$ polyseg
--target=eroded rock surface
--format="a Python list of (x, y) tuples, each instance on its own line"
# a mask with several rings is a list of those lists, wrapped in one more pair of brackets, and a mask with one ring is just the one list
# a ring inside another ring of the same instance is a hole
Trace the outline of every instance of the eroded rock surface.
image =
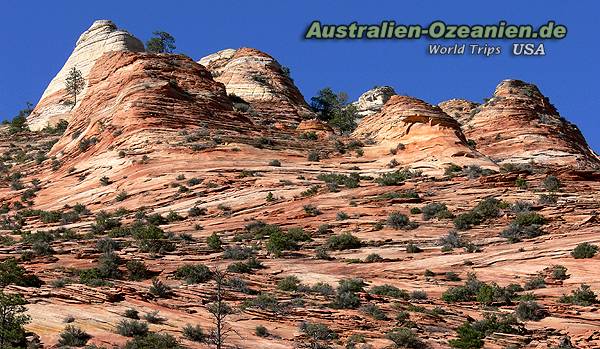
[(504, 80), (497, 86), (492, 98), (478, 108), (478, 110), (464, 126), (463, 131), (468, 138), (474, 140), (479, 151), (500, 163), (527, 163), (532, 162), (551, 165), (569, 165), (582, 168), (600, 166), (600, 161), (598, 157), (589, 147), (577, 126), (571, 123), (561, 116), (548, 98), (544, 96), (536, 86), (519, 80)]
[(256, 114), (256, 119), (262, 124), (268, 125), (280, 123), (293, 129), (303, 120), (315, 116), (306, 103), (302, 95), (284, 69), (274, 58), (267, 54), (258, 50), (250, 48), (241, 48), (236, 50), (230, 49), (223, 50), (200, 59), (199, 63), (205, 66), (213, 75), (215, 80), (224, 84), (228, 93), (236, 96), (249, 103)]
[(473, 116), (479, 104), (477, 103), (462, 99), (453, 99), (437, 104), (446, 114), (456, 119), (461, 125), (465, 125)]
[(379, 86), (374, 88), (363, 93), (356, 102), (353, 102), (353, 105), (357, 108), (358, 116), (363, 117), (368, 116), (376, 113), (380, 111), (385, 104), (389, 99), (391, 97), (396, 94), (395, 90), (389, 86)]
[(494, 163), (478, 152), (470, 148), (457, 120), (443, 112), (440, 107), (434, 106), (416, 98), (405, 96), (392, 96), (385, 105), (380, 112), (367, 117), (362, 120), (353, 134), (356, 137), (374, 140), (381, 146), (380, 153), (382, 157), (392, 148), (398, 148), (396, 160), (403, 164), (409, 165), (414, 168), (433, 170), (440, 170), (452, 163), (463, 165), (467, 164), (492, 167), (496, 167)]
[[(98, 59), (106, 52), (118, 51), (141, 52), (145, 50), (142, 42), (127, 32), (119, 29), (111, 20), (99, 20), (94, 22), (90, 28), (81, 34), (73, 51), (62, 68), (52, 80), (44, 92), (33, 112), (28, 119), (28, 124), (31, 130), (39, 130), (49, 125), (53, 125), (61, 119), (69, 121), (71, 110), (77, 107), (70, 104), (70, 99), (65, 90), (65, 80), (70, 70), (74, 67), (80, 71), (87, 84), (90, 71)], [(79, 101), (87, 94), (87, 87), (78, 96)]]

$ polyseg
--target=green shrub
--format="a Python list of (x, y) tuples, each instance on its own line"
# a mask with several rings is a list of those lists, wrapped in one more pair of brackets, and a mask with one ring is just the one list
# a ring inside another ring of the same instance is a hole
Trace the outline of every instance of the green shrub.
[(126, 267), (129, 273), (129, 279), (136, 281), (144, 280), (149, 278), (151, 274), (144, 263), (144, 262), (136, 260), (131, 260), (126, 263)]
[(327, 248), (334, 250), (342, 250), (360, 248), (362, 244), (360, 239), (350, 233), (344, 233), (340, 235), (335, 235), (330, 237), (327, 242)]
[(153, 332), (145, 334), (147, 335), (133, 337), (134, 338), (126, 343), (123, 349), (183, 349), (183, 348), (175, 337), (167, 333), (151, 333)]
[(384, 311), (379, 308), (376, 304), (370, 303), (360, 307), (360, 311), (372, 317), (377, 320), (387, 320), (387, 316)]
[(423, 220), (429, 220), (433, 218), (442, 219), (449, 218), (453, 218), (453, 214), (449, 211), (446, 205), (442, 203), (431, 203), (424, 206), (421, 210), (423, 214)]
[(63, 331), (59, 335), (58, 344), (62, 346), (73, 347), (82, 347), (88, 342), (91, 337), (90, 335), (81, 329), (72, 325), (67, 325)]
[(332, 286), (326, 283), (320, 282), (312, 286), (310, 290), (313, 293), (322, 294), (320, 295), (329, 296), (333, 294), (334, 294), (334, 290)]
[(567, 268), (561, 265), (553, 265), (551, 269), (551, 277), (556, 280), (564, 280), (570, 277), (567, 274)]
[(319, 162), (321, 158), (319, 152), (317, 151), (312, 150), (311, 152), (310, 150), (307, 156), (307, 160), (313, 162)]
[(277, 285), (277, 289), (284, 291), (297, 291), (300, 285), (300, 280), (295, 276), (288, 276), (278, 282)]
[(370, 288), (369, 293), (399, 299), (409, 300), (409, 295), (407, 291), (403, 290), (391, 285), (385, 284), (384, 285), (374, 286)]
[(536, 213), (530, 212), (525, 212), (523, 213), (519, 213), (514, 220), (510, 223), (509, 227), (502, 231), (500, 235), (505, 238), (514, 243), (520, 241), (525, 238), (533, 238), (539, 236), (544, 233), (540, 230), (540, 226), (546, 223), (546, 219), (542, 216)]
[(554, 192), (559, 190), (561, 186), (562, 185), (560, 181), (556, 176), (550, 175), (543, 180), (542, 184), (545, 189), (551, 192)]
[(462, 214), (456, 217), (453, 222), (456, 229), (461, 230), (466, 230), (471, 228), (484, 222), (489, 219), (496, 218), (500, 213), (500, 206), (501, 202), (494, 198), (486, 198), (478, 203), (471, 211)]
[(244, 260), (249, 258), (255, 255), (255, 252), (253, 248), (247, 247), (243, 247), (235, 246), (230, 248), (226, 248), (223, 253), (223, 258), (225, 259), (238, 260)]
[(338, 335), (327, 326), (327, 325), (319, 323), (313, 323), (304, 321), (300, 324), (299, 328), (301, 332), (305, 334), (313, 340), (326, 340), (324, 341), (330, 340), (337, 339)]
[(351, 175), (347, 175), (331, 173), (329, 174), (321, 174), (317, 176), (317, 179), (323, 181), (329, 185), (333, 185), (334, 187), (343, 186), (347, 188), (355, 188), (359, 187), (360, 175), (353, 173)]
[(171, 287), (165, 284), (161, 281), (158, 279), (152, 279), (152, 284), (149, 289), (149, 292), (153, 295), (160, 298), (168, 298), (172, 295), (172, 291)]
[(315, 206), (311, 204), (306, 204), (308, 205), (304, 205), (303, 208), (304, 210), (307, 215), (312, 217), (320, 215), (322, 212)]
[(130, 308), (125, 311), (123, 316), (130, 319), (139, 320), (139, 313), (137, 310)]
[(42, 285), (42, 281), (34, 274), (30, 274), (21, 266), (17, 262), (14, 258), (10, 258), (0, 263), (0, 287), (4, 288), (5, 287), (11, 284), (19, 286), (30, 287), (39, 287)]
[(541, 276), (537, 276), (527, 281), (524, 285), (524, 290), (532, 290), (542, 288), (544, 288), (546, 285), (544, 278)]
[(148, 333), (148, 327), (147, 323), (132, 319), (122, 319), (116, 326), (117, 333), (123, 336), (130, 337), (143, 336)]
[(414, 229), (419, 226), (416, 222), (411, 222), (407, 216), (399, 212), (393, 212), (389, 214), (387, 221), (387, 225), (394, 229), (406, 229), (404, 230)]
[(571, 295), (563, 295), (560, 300), (563, 303), (569, 303), (584, 306), (589, 306), (598, 303), (597, 295), (591, 290), (589, 285), (581, 284), (579, 289), (573, 290)]
[(422, 174), (419, 172), (414, 172), (407, 169), (399, 169), (399, 170), (382, 174), (375, 180), (380, 186), (388, 186), (401, 185), (405, 180), (416, 177), (418, 177)]
[(598, 250), (598, 246), (596, 245), (591, 244), (587, 242), (586, 242), (579, 244), (572, 250), (571, 255), (572, 256), (577, 259), (581, 259), (592, 258), (596, 255)]
[(204, 332), (200, 326), (196, 325), (186, 324), (183, 329), (182, 331), (183, 337), (194, 342), (203, 342), (206, 340), (206, 336)]
[(212, 273), (208, 267), (202, 264), (195, 264), (193, 265), (185, 265), (180, 267), (176, 270), (174, 275), (176, 279), (184, 280), (188, 284), (192, 284), (203, 283), (207, 281), (212, 277)]
[(421, 248), (414, 244), (414, 243), (411, 242), (406, 245), (406, 252), (409, 253), (419, 253), (423, 251)]
[(259, 337), (267, 337), (270, 335), (268, 329), (265, 327), (261, 325), (259, 325), (255, 327), (255, 335)]
[(383, 258), (378, 254), (376, 253), (372, 253), (365, 257), (365, 262), (368, 263), (372, 263), (379, 262), (383, 261)]
[(386, 333), (386, 337), (393, 342), (396, 348), (408, 348), (415, 349), (426, 348), (425, 343), (416, 336), (410, 329), (406, 328), (396, 328)]
[(534, 301), (523, 301), (518, 304), (515, 310), (515, 313), (518, 318), (524, 321), (528, 321), (530, 320), (534, 321), (538, 321), (545, 317), (547, 313), (539, 304)]
[(220, 251), (222, 248), (222, 241), (220, 237), (218, 236), (216, 232), (213, 232), (207, 239), (207, 244), (210, 249), (214, 251)]

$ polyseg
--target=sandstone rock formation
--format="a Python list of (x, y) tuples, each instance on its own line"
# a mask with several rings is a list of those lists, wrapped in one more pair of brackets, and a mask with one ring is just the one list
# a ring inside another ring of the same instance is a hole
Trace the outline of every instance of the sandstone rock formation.
[(263, 124), (270, 124), (281, 123), (293, 129), (303, 120), (314, 116), (302, 95), (282, 67), (274, 58), (263, 52), (250, 48), (241, 48), (236, 50), (230, 49), (223, 50), (200, 59), (199, 63), (203, 65), (212, 73), (215, 80), (224, 84), (228, 94), (234, 95), (249, 103), (256, 114), (257, 121)]
[(303, 120), (298, 126), (296, 130), (300, 133), (308, 133), (313, 132), (319, 136), (324, 137), (334, 134), (334, 130), (326, 123), (320, 120), (316, 119), (312, 119), (308, 120)]
[(476, 111), (474, 110), (480, 105), (474, 102), (463, 99), (452, 99), (438, 104), (438, 105), (446, 114), (456, 119), (461, 125), (465, 125), (472, 117)]
[(360, 117), (365, 117), (379, 112), (392, 95), (396, 95), (395, 91), (392, 87), (388, 86), (379, 86), (367, 91), (360, 96), (358, 100), (352, 103), (357, 109), (357, 111)]
[(476, 142), (477, 150), (500, 163), (527, 163), (532, 162), (549, 165), (567, 165), (581, 167), (600, 166), (600, 161), (598, 157), (589, 147), (577, 126), (560, 116), (557, 110), (535, 85), (517, 80), (504, 80), (497, 86), (493, 96), (484, 104), (478, 107), (477, 111), (463, 128), (465, 135)]
[(382, 147), (380, 155), (385, 155), (389, 149), (400, 145), (396, 160), (415, 168), (426, 169), (442, 169), (451, 163), (459, 165), (476, 165), (494, 168), (497, 167), (491, 161), (481, 154), (468, 147), (466, 139), (461, 130), (459, 123), (440, 109), (416, 98), (396, 95), (391, 97), (380, 112), (364, 118), (359, 124), (353, 135), (357, 137), (377, 141)]
[[(62, 119), (69, 121), (72, 107), (69, 103), (68, 97), (65, 91), (65, 79), (69, 71), (74, 67), (80, 71), (87, 83), (89, 73), (97, 60), (106, 52), (117, 51), (123, 51), (140, 52), (145, 50), (142, 42), (124, 30), (119, 30), (115, 24), (108, 20), (98, 20), (93, 23), (91, 27), (80, 36), (72, 53), (62, 68), (47, 87), (34, 110), (28, 118), (28, 124), (31, 130), (39, 130)], [(86, 95), (87, 87), (77, 96), (80, 101)]]
[(175, 130), (194, 129), (202, 126), (223, 129), (244, 125), (252, 126), (249, 120), (233, 112), (233, 108), (222, 84), (214, 81), (206, 69), (192, 60), (184, 56), (116, 51), (106, 53), (98, 59), (94, 67), (89, 74), (88, 96), (83, 99), (62, 138), (53, 148), (52, 154), (80, 153), (80, 143), (92, 140), (98, 140), (91, 144), (94, 151), (102, 152), (111, 147), (124, 147), (145, 142), (156, 137)]

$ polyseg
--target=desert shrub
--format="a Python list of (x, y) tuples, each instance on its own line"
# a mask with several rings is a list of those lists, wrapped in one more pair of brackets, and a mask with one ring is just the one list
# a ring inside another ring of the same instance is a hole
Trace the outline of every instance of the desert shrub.
[(524, 321), (532, 320), (534, 321), (538, 321), (545, 317), (547, 313), (539, 304), (534, 301), (523, 301), (525, 302), (520, 302), (517, 306), (515, 310), (515, 315), (520, 319)]
[(512, 205), (511, 206), (511, 210), (512, 212), (517, 214), (530, 212), (532, 208), (532, 207), (531, 203), (524, 201), (517, 201)]
[(123, 316), (130, 319), (139, 320), (139, 313), (137, 310), (130, 308), (125, 311)]
[(62, 346), (73, 347), (82, 347), (88, 342), (91, 337), (90, 335), (81, 329), (72, 325), (68, 325), (59, 335), (58, 344)]
[(0, 287), (4, 288), (5, 287), (11, 284), (19, 286), (30, 287), (40, 287), (42, 284), (42, 282), (36, 275), (28, 273), (22, 266), (20, 266), (14, 258), (10, 258), (0, 263)]
[(372, 263), (379, 262), (383, 261), (383, 258), (378, 254), (376, 253), (372, 253), (365, 257), (365, 262), (368, 263)]
[(543, 180), (542, 184), (545, 189), (551, 192), (558, 191), (562, 185), (560, 181), (556, 176), (550, 175)]
[(337, 339), (338, 335), (325, 324), (317, 323), (313, 323), (304, 321), (300, 324), (299, 328), (301, 332), (305, 334), (313, 340), (330, 340)]
[(329, 185), (333, 185), (334, 187), (343, 186), (347, 188), (357, 188), (359, 185), (360, 175), (353, 173), (351, 175), (347, 175), (331, 173), (329, 174), (321, 174), (317, 176), (317, 179), (323, 181)]
[(416, 177), (420, 176), (422, 174), (419, 172), (415, 172), (408, 169), (399, 169), (399, 170), (382, 174), (375, 180), (380, 186), (391, 186), (398, 185), (402, 184), (405, 180)]
[(208, 267), (202, 264), (192, 264), (179, 267), (175, 272), (174, 276), (178, 279), (183, 280), (188, 284), (192, 284), (203, 283), (207, 281), (212, 277), (212, 273)]
[(217, 232), (213, 232), (207, 239), (207, 244), (210, 249), (214, 251), (220, 251), (222, 248), (222, 243), (221, 238), (215, 233)]
[(415, 290), (410, 293), (410, 299), (415, 300), (424, 300), (428, 298), (427, 294), (425, 291), (419, 290)]
[(450, 231), (447, 235), (441, 238), (440, 237), (439, 245), (450, 248), (458, 248), (465, 247), (468, 243), (461, 237), (457, 231)]
[(272, 295), (267, 293), (262, 293), (253, 299), (249, 299), (245, 300), (242, 306), (245, 307), (252, 307), (260, 309), (269, 311), (273, 313), (281, 313), (285, 310), (284, 305), (280, 303), (278, 299)]
[(101, 185), (106, 186), (110, 185), (111, 183), (110, 179), (108, 178), (110, 177), (104, 176), (102, 177), (101, 177), (99, 181)]
[(228, 265), (227, 270), (228, 272), (237, 273), (252, 273), (256, 269), (260, 269), (264, 267), (261, 262), (254, 257), (252, 257), (247, 260), (243, 262), (235, 262)]
[(462, 214), (456, 217), (453, 222), (457, 230), (466, 230), (476, 225), (478, 225), (489, 219), (497, 217), (500, 213), (500, 206), (501, 202), (494, 198), (486, 198), (478, 203), (471, 211)]
[(451, 164), (445, 168), (445, 170), (444, 174), (447, 176), (453, 176), (456, 174), (461, 172), (462, 171), (462, 167), (453, 163)]
[(528, 187), (528, 183), (524, 178), (520, 177), (515, 180), (515, 186), (522, 189), (526, 189)]
[(266, 245), (267, 250), (271, 253), (276, 256), (280, 256), (284, 251), (289, 250), (297, 250), (299, 247), (299, 242), (309, 241), (311, 240), (310, 236), (300, 229), (295, 229), (291, 228), (286, 233), (278, 229), (272, 232)]
[(468, 349), (473, 348), (481, 348), (483, 345), (483, 339), (490, 334), (495, 333), (500, 333), (515, 334), (524, 332), (521, 327), (517, 327), (518, 324), (515, 317), (509, 315), (505, 316), (499, 316), (486, 314), (484, 319), (472, 323), (466, 322), (457, 329), (458, 338), (449, 341), (450, 346), (456, 348)]
[(154, 333), (150, 332), (145, 335), (141, 336), (136, 336), (131, 340), (126, 343), (123, 349), (183, 349), (178, 340), (173, 336), (167, 333)]
[(149, 289), (149, 292), (153, 295), (160, 298), (168, 298), (172, 295), (172, 291), (171, 287), (167, 285), (158, 279), (152, 279), (152, 284)]
[(449, 211), (446, 205), (442, 203), (431, 203), (426, 205), (421, 209), (423, 216), (423, 220), (429, 220), (433, 218), (442, 219), (449, 218), (453, 218), (453, 214)]
[(206, 336), (204, 332), (200, 326), (196, 325), (186, 324), (183, 329), (182, 331), (183, 337), (194, 342), (202, 342), (206, 340)]
[(136, 281), (144, 280), (149, 278), (151, 274), (144, 263), (144, 262), (136, 260), (131, 260), (126, 263), (126, 267), (129, 273), (129, 279)]
[(315, 284), (310, 288), (310, 292), (320, 294), (325, 296), (329, 296), (331, 295), (335, 292), (332, 286), (326, 283), (320, 282)]
[(495, 171), (489, 169), (481, 168), (480, 166), (476, 165), (470, 165), (462, 169), (462, 171), (468, 178), (473, 179), (478, 178), (483, 176), (487, 176), (493, 174)]
[(144, 320), (145, 320), (149, 323), (154, 324), (159, 324), (165, 322), (165, 319), (157, 314), (159, 314), (159, 311), (152, 311), (154, 312), (147, 313), (143, 316)]
[(311, 152), (310, 150), (307, 156), (307, 160), (313, 162), (319, 162), (321, 158), (319, 152), (317, 151), (312, 150)]
[(148, 332), (148, 327), (147, 323), (140, 321), (132, 319), (122, 319), (116, 326), (117, 333), (123, 336), (129, 337), (142, 336), (146, 335)]
[(450, 271), (445, 273), (445, 279), (449, 281), (460, 281), (461, 279), (457, 273)]
[(425, 343), (416, 336), (410, 329), (406, 328), (396, 328), (386, 333), (386, 337), (393, 342), (396, 348), (405, 348), (418, 349), (426, 347)]
[(317, 194), (320, 187), (319, 185), (313, 185), (306, 190), (300, 193), (302, 194), (299, 194), (303, 197), (307, 197), (312, 196)]
[(349, 219), (349, 215), (345, 212), (341, 211), (336, 214), (336, 220), (341, 221), (343, 221)]
[(300, 281), (297, 277), (292, 275), (293, 276), (288, 276), (277, 282), (277, 289), (284, 291), (297, 291), (300, 285)]
[(388, 318), (384, 311), (379, 308), (376, 304), (370, 303), (360, 307), (360, 311), (372, 317), (377, 320), (385, 320)]
[(420, 198), (419, 194), (415, 191), (411, 189), (407, 190), (401, 191), (395, 191), (389, 192), (379, 195), (374, 199), (379, 200), (387, 200), (405, 198), (403, 199), (412, 198)]
[(525, 238), (533, 238), (539, 236), (544, 233), (540, 230), (540, 226), (546, 223), (546, 219), (542, 216), (536, 213), (530, 212), (525, 212), (517, 215), (514, 220), (510, 223), (509, 227), (502, 231), (500, 235), (511, 242), (518, 242)]
[(317, 216), (321, 214), (321, 211), (315, 206), (311, 204), (306, 204), (308, 205), (304, 205), (303, 208), (305, 212), (307, 215), (312, 217)]
[(546, 285), (544, 278), (541, 276), (537, 276), (527, 281), (523, 286), (524, 290), (532, 290), (542, 288), (544, 288)]
[(409, 253), (419, 253), (423, 251), (422, 249), (415, 244), (411, 242), (409, 242), (406, 246), (406, 252)]
[(248, 247), (244, 247), (234, 246), (235, 247), (226, 248), (223, 253), (223, 258), (225, 259), (238, 260), (244, 260), (249, 258), (255, 255), (255, 252), (253, 248)]
[(327, 242), (327, 248), (334, 250), (342, 250), (360, 248), (362, 244), (360, 239), (350, 233), (343, 233), (343, 234), (331, 236)]
[(121, 277), (123, 273), (117, 268), (121, 262), (120, 257), (113, 252), (106, 252), (101, 255), (98, 260), (98, 264), (97, 268), (100, 278), (110, 278), (117, 279)]
[(337, 291), (340, 292), (360, 292), (364, 291), (364, 286), (365, 288), (366, 284), (363, 279), (357, 278), (351, 278), (347, 279), (341, 279), (338, 286)]
[(581, 284), (579, 288), (572, 291), (572, 295), (564, 295), (560, 298), (560, 302), (574, 304), (584, 306), (589, 306), (598, 303), (597, 295), (591, 290), (589, 285)]
[(551, 267), (551, 277), (556, 280), (564, 280), (570, 277), (567, 274), (567, 268), (561, 265), (555, 265)]
[(399, 212), (393, 212), (389, 214), (387, 221), (387, 225), (394, 229), (403, 229), (407, 230), (410, 229), (414, 229), (419, 226), (416, 222), (411, 222), (407, 216)]
[(96, 245), (96, 249), (101, 252), (103, 253), (112, 252), (120, 249), (120, 244), (116, 241), (110, 238), (101, 238), (97, 241)]
[(149, 225), (139, 224), (133, 226), (130, 231), (138, 243), (141, 252), (145, 252), (162, 254), (168, 252), (175, 251), (175, 246), (172, 242), (168, 240), (168, 237), (162, 229), (154, 225)]
[(557, 203), (558, 199), (556, 195), (552, 194), (549, 195), (545, 194), (540, 194), (538, 198), (538, 203), (541, 205), (554, 205)]
[(598, 250), (598, 246), (596, 245), (591, 244), (587, 242), (586, 242), (578, 244), (572, 251), (571, 254), (574, 258), (579, 259), (593, 258), (596, 254)]
[(384, 285), (374, 286), (369, 289), (369, 293), (398, 299), (402, 299), (406, 300), (410, 297), (407, 291), (403, 290), (391, 285), (385, 284)]

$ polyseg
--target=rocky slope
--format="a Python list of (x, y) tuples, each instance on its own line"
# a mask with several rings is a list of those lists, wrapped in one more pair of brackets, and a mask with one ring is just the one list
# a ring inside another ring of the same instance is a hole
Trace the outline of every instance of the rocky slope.
[(438, 104), (438, 105), (446, 114), (454, 118), (458, 121), (461, 126), (466, 125), (472, 117), (476, 111), (475, 109), (480, 105), (477, 103), (462, 99), (452, 99)]
[[(108, 20), (99, 20), (94, 22), (90, 28), (80, 35), (73, 51), (62, 68), (52, 80), (44, 92), (33, 112), (28, 119), (28, 124), (31, 130), (39, 130), (49, 125), (53, 126), (59, 119), (70, 120), (70, 113), (73, 106), (69, 104), (69, 98), (65, 91), (65, 79), (69, 71), (74, 67), (80, 71), (87, 83), (89, 73), (96, 62), (105, 52), (120, 51), (141, 52), (145, 50), (142, 42), (124, 30), (119, 30), (115, 24)], [(78, 97), (80, 101), (88, 91), (85, 87)]]
[[(219, 79), (218, 66), (226, 67), (232, 62), (267, 58), (251, 50), (223, 51), (204, 62), (208, 69), (184, 56), (127, 52), (105, 52), (88, 72), (89, 87), (63, 135), (46, 131), (10, 133), (7, 126), (0, 126), (0, 263), (14, 257), (25, 273), (39, 278), (42, 285), (22, 285), (23, 277), (7, 277), (8, 264), (1, 264), (0, 282), (8, 284), (3, 291), (24, 295), (32, 321), (25, 328), (38, 336), (44, 348), (56, 348), (68, 323), (90, 334), (89, 344), (111, 349), (133, 339), (118, 327), (135, 309), (151, 332), (173, 335), (185, 349), (213, 348), (208, 340), (192, 341), (185, 325), (197, 325), (208, 335), (214, 326), (208, 307), (216, 296), (215, 280), (200, 266), (229, 271), (224, 300), (236, 310), (226, 321), (234, 331), (226, 343), (238, 348), (391, 348), (395, 339), (399, 347), (449, 348), (449, 340), (459, 338), (459, 328), (472, 323), (477, 339), (469, 347), (542, 349), (556, 347), (562, 342), (584, 349), (600, 348), (599, 301), (574, 292), (586, 283), (594, 293), (600, 293), (599, 254), (576, 260), (571, 252), (583, 242), (599, 245), (600, 172), (542, 164), (496, 172), (457, 170), (450, 174), (443, 172), (449, 164), (500, 170), (493, 162), (470, 146), (459, 123), (440, 108), (412, 97), (392, 96), (380, 111), (364, 118), (353, 136), (335, 136), (328, 125), (313, 119), (301, 120), (295, 108), (300, 101), (270, 105), (250, 92), (240, 100)], [(552, 112), (538, 97), (524, 96), (503, 86), (497, 93), (510, 101), (495, 100), (484, 105), (469, 123), (491, 114), (493, 105), (508, 118), (504, 129), (529, 110)], [(516, 316), (516, 320), (495, 327), (488, 316)], [(466, 112), (467, 104), (457, 101), (441, 105), (448, 110)], [(233, 76), (246, 79), (249, 70), (244, 66)], [(290, 87), (268, 98), (282, 101)], [(263, 121), (276, 119), (281, 128)], [(153, 278), (169, 288), (157, 287)], [(327, 326), (310, 327), (305, 322)]]
[(274, 58), (263, 52), (250, 48), (241, 48), (236, 50), (230, 49), (223, 50), (200, 59), (198, 63), (202, 64), (212, 73), (215, 80), (224, 84), (228, 93), (241, 98), (240, 104), (248, 103), (255, 114), (255, 120), (264, 125), (271, 125), (277, 127), (295, 128), (303, 120), (314, 116), (301, 94), (283, 68)]
[(484, 104), (477, 108), (471, 119), (463, 125), (463, 130), (466, 136), (476, 142), (479, 151), (500, 163), (527, 163), (532, 162), (550, 165), (567, 165), (583, 168), (600, 166), (600, 161), (597, 155), (590, 149), (578, 128), (559, 115), (557, 110), (535, 85), (516, 80), (504, 80), (497, 87), (492, 97)]
[[(353, 135), (358, 138), (374, 140), (379, 145), (374, 149), (379, 157), (383, 158), (398, 154), (395, 158), (399, 163), (413, 168), (430, 171), (440, 171), (452, 163), (459, 165), (475, 165), (496, 168), (495, 164), (480, 153), (469, 148), (466, 140), (457, 121), (446, 114), (438, 106), (433, 106), (421, 100), (405, 96), (391, 96), (380, 112), (364, 118), (359, 124)], [(390, 149), (396, 149), (396, 154), (389, 154)]]
[(358, 100), (352, 103), (357, 109), (358, 115), (362, 117), (368, 116), (379, 112), (392, 95), (396, 95), (395, 91), (392, 87), (388, 86), (379, 86), (367, 91), (360, 96)]

